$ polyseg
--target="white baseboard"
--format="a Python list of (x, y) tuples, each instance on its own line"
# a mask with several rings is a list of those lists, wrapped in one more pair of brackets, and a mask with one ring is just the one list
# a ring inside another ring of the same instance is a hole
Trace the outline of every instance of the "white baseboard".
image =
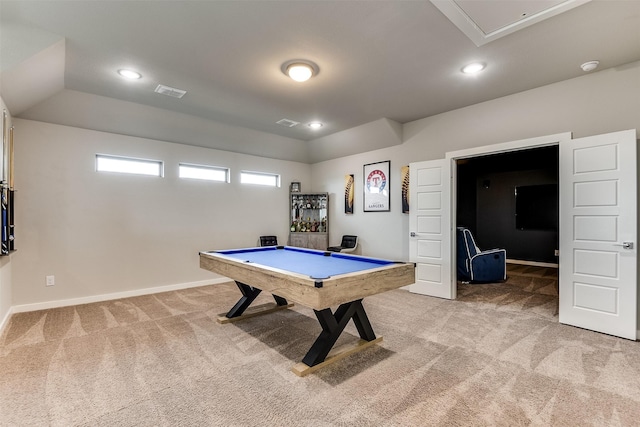
[(4, 318), (0, 321), (0, 337), (3, 334), (5, 326), (8, 325), (9, 321), (10, 318), (13, 313), (13, 307), (9, 307), (9, 309), (6, 314)]
[[(222, 283), (230, 281), (227, 277), (217, 279), (183, 283), (121, 292), (69, 299), (19, 305), (12, 306), (8, 314), (34, 311), (55, 308), (78, 305), (132, 297), (185, 289)], [(10, 315), (3, 321), (7, 321)]]
[(556, 263), (539, 262), (533, 261), (520, 260), (510, 259), (506, 259), (506, 262), (511, 264), (526, 265), (532, 266), (547, 267), (558, 268), (560, 264)]

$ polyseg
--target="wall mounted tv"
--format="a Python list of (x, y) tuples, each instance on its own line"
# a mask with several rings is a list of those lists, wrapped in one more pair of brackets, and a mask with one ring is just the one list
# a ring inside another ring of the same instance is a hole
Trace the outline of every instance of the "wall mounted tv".
[(558, 231), (558, 184), (545, 184), (539, 185), (519, 186), (515, 187), (516, 224), (516, 228), (522, 230), (541, 230)]

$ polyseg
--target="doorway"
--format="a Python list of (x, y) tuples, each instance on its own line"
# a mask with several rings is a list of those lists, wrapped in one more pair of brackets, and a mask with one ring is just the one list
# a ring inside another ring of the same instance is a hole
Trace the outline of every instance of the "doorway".
[(559, 291), (558, 280), (559, 216), (559, 145), (550, 145), (500, 153), (493, 153), (455, 160), (456, 188), (456, 210), (453, 214), (454, 226), (469, 228), (481, 250), (505, 249), (507, 255), (506, 280), (481, 286), (458, 281), (457, 292), (459, 299), (486, 302), (495, 299), (503, 299), (515, 304), (526, 302), (527, 307), (552, 318), (558, 315)]
[(455, 160), (456, 164), (456, 211), (454, 215), (455, 226), (469, 228), (481, 249), (500, 248), (506, 249), (508, 258), (511, 263), (548, 267), (557, 267), (559, 242), (559, 200), (558, 196), (559, 170), (559, 146), (553, 145), (495, 154), (491, 154)]
[(512, 152), (534, 147), (559, 146), (559, 257), (560, 262), (559, 293), (559, 319), (562, 323), (635, 340), (637, 334), (637, 232), (636, 129), (576, 139), (566, 133), (446, 153), (445, 159), (410, 163), (411, 196), (409, 253), (411, 261), (416, 262), (416, 281), (408, 290), (417, 293), (455, 300), (457, 294), (455, 276), (455, 235), (457, 204), (457, 161), (484, 155)]

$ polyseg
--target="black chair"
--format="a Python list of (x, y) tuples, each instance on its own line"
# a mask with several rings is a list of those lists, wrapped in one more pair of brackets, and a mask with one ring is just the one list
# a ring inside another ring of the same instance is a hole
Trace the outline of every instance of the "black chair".
[(277, 238), (277, 236), (268, 235), (266, 236), (260, 236), (260, 246), (274, 246), (278, 245)]
[(358, 244), (358, 236), (352, 235), (343, 235), (342, 238), (341, 245), (337, 246), (328, 247), (327, 250), (329, 251), (346, 253), (355, 251)]

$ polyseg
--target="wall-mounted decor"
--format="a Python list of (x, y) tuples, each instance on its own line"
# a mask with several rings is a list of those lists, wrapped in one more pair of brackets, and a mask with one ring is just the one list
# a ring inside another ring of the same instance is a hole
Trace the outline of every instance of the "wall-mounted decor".
[(401, 190), (402, 206), (402, 213), (408, 214), (409, 212), (410, 199), (409, 186), (410, 179), (409, 170), (409, 165), (401, 167), (401, 183), (402, 192)]
[(0, 204), (1, 208), (1, 219), (2, 227), (1, 234), (0, 255), (8, 255), (9, 253), (10, 232), (9, 221), (9, 192), (8, 188), (3, 185), (1, 192), (1, 200)]
[(7, 214), (9, 239), (8, 246), (9, 251), (15, 251), (15, 232), (14, 209), (15, 190), (14, 189), (14, 128), (12, 125), (9, 131), (9, 172), (9, 186), (7, 204), (8, 202), (8, 216)]
[(9, 130), (9, 137), (8, 162), (9, 166), (8, 175), (8, 181), (9, 187), (12, 191), (14, 188), (14, 127), (12, 126)]
[(301, 187), (300, 182), (291, 182), (290, 188), (290, 192), (292, 193), (301, 191)]
[(345, 181), (344, 204), (344, 210), (345, 214), (354, 214), (354, 174), (346, 174), (345, 177)]
[(2, 127), (0, 130), (0, 151), (1, 155), (0, 164), (0, 255), (8, 255), (11, 251), (15, 250), (14, 243), (15, 236), (14, 231), (14, 157), (13, 149), (14, 127), (9, 127), (7, 110), (3, 110), (2, 115)]
[(390, 179), (389, 175), (390, 167), (390, 160), (376, 163), (365, 164), (363, 168), (364, 194), (364, 202), (363, 206), (365, 212), (369, 212), (390, 211)]
[(0, 188), (0, 255), (8, 255), (13, 248), (13, 229), (12, 219), (13, 206), (9, 204), (13, 199), (13, 193), (9, 188), (9, 183), (14, 180), (10, 175), (10, 169), (9, 165), (11, 140), (13, 135), (13, 130), (8, 128), (8, 114), (6, 110), (3, 110), (2, 121), (2, 146), (1, 148), (2, 156), (0, 176), (2, 180)]
[(0, 163), (0, 179), (3, 185), (6, 183), (7, 175), (6, 177), (7, 171), (5, 165), (7, 160), (6, 153), (7, 148), (8, 150), (8, 140), (9, 136), (8, 125), (8, 115), (7, 110), (2, 110), (2, 122), (1, 143), (0, 152), (2, 156)]

